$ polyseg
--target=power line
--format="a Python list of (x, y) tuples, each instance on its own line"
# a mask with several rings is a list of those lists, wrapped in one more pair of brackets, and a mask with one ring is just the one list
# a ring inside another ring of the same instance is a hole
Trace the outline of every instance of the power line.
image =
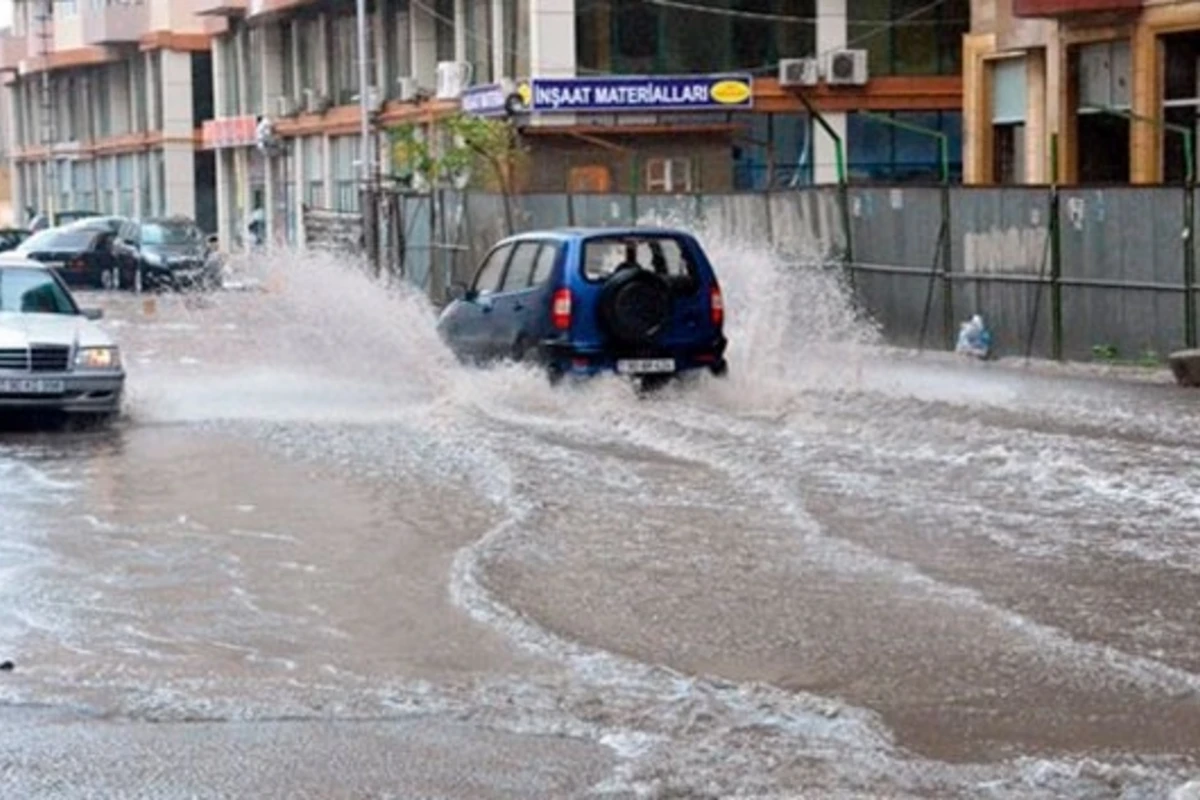
[[(741, 19), (788, 24), (818, 24), (818, 17), (802, 16), (765, 12), (758, 12), (710, 5), (684, 0), (643, 0), (644, 4), (665, 8), (735, 19)], [(921, 20), (913, 19), (904, 23), (907, 26), (933, 26), (947, 23), (970, 22), (965, 18), (955, 19), (944, 18), (932, 20)], [(896, 21), (879, 21), (886, 25)]]

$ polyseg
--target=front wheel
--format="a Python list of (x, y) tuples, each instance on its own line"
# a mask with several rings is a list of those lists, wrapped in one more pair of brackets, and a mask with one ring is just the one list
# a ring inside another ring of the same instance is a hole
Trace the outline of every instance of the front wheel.
[(728, 376), (728, 362), (722, 359), (721, 361), (711, 367), (710, 366), (710, 371), (713, 376), (720, 378), (724, 378)]

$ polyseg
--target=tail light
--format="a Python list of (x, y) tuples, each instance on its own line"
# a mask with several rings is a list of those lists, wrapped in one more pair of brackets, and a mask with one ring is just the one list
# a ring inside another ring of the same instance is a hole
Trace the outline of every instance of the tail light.
[(723, 297), (719, 285), (715, 284), (710, 289), (710, 316), (712, 324), (716, 326), (722, 326), (724, 319), (724, 314)]
[(552, 305), (552, 320), (554, 327), (558, 330), (566, 330), (570, 328), (572, 312), (572, 297), (569, 289), (562, 288), (556, 291), (553, 296)]

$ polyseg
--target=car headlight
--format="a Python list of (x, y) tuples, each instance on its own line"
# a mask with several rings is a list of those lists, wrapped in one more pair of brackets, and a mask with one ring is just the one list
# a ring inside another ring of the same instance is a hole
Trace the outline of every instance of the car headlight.
[(155, 267), (160, 267), (164, 266), (164, 260), (162, 256), (156, 253), (144, 253), (144, 259), (148, 265)]
[(107, 346), (103, 347), (86, 347), (79, 350), (76, 357), (76, 367), (81, 369), (104, 370), (112, 370), (119, 369), (121, 365), (120, 353), (117, 347)]

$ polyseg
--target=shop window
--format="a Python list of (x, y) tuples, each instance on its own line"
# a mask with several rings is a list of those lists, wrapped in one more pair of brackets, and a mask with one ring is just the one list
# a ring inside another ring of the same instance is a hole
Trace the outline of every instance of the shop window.
[(691, 159), (685, 158), (655, 158), (646, 160), (645, 167), (645, 183), (647, 191), (654, 193), (686, 193), (692, 191), (692, 166)]
[(578, 0), (576, 11), (577, 59), (582, 70), (624, 74), (705, 73), (735, 70), (769, 71), (781, 58), (811, 56), (815, 51), (815, 0), (702, 0), (677, 4), (655, 4), (637, 0)]
[[(1200, 71), (1197, 66), (1200, 59), (1200, 33), (1188, 33), (1163, 37), (1164, 53), (1164, 118), (1167, 123), (1196, 130), (1200, 127)], [(1163, 177), (1165, 182), (1180, 182), (1186, 179), (1185, 143), (1182, 136), (1174, 131), (1162, 131)]]
[(1128, 41), (1092, 43), (1071, 48), (1068, 57), (1068, 81), (1076, 98), (1074, 132), (1078, 182), (1084, 183), (1128, 182), (1130, 169), (1129, 139), (1130, 121), (1120, 114), (1129, 108), (1130, 55)]
[(958, 74), (961, 70), (961, 39), (970, 27), (970, 0), (946, 0), (940, 3), (930, 3), (925, 0), (855, 0), (847, 5), (850, 14), (847, 31), (849, 47), (866, 49), (869, 54), (869, 71), (871, 75), (941, 75)]
[(606, 193), (611, 191), (611, 172), (606, 165), (586, 165), (570, 168), (568, 175), (568, 191), (572, 193)]
[[(847, 119), (847, 161), (851, 179), (859, 182), (916, 183), (940, 182), (942, 178), (939, 140), (933, 136), (893, 126), (872, 117), (852, 112)], [(892, 112), (888, 116), (897, 121), (940, 132), (948, 139), (950, 179), (955, 182), (962, 179), (962, 122), (961, 111), (929, 111), (925, 112)]]

